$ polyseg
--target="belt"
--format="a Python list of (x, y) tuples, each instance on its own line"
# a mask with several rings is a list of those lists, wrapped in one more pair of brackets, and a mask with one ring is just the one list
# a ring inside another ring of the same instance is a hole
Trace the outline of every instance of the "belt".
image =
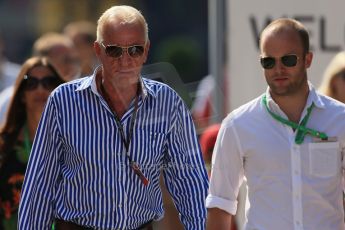
[(139, 226), (138, 230), (153, 230), (153, 223), (152, 225), (153, 221), (151, 221), (153, 220), (149, 221), (140, 226)]
[[(55, 222), (55, 230), (93, 230), (93, 228), (89, 227), (82, 226), (77, 224), (59, 219), (56, 219)], [(149, 221), (140, 226), (135, 230), (153, 230), (152, 221), (153, 220)]]

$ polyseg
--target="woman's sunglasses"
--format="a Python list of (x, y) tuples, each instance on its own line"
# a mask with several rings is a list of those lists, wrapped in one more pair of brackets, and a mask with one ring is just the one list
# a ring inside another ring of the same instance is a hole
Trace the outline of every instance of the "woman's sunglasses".
[[(285, 66), (288, 67), (292, 67), (296, 66), (298, 60), (298, 56), (294, 54), (288, 54), (290, 55), (285, 55), (281, 57), (280, 58), (281, 63)], [(276, 58), (272, 57), (261, 57), (260, 60), (261, 66), (265, 69), (271, 69), (275, 66), (276, 62)]]
[(60, 83), (60, 79), (58, 77), (54, 76), (46, 76), (40, 79), (33, 76), (25, 75), (24, 78), (24, 86), (26, 90), (35, 90), (41, 84), (45, 90), (52, 90), (57, 87)]
[(119, 58), (122, 57), (123, 53), (126, 52), (127, 52), (128, 55), (133, 58), (141, 57), (143, 55), (144, 51), (144, 46), (142, 45), (135, 45), (123, 47), (115, 45), (104, 45), (102, 42), (101, 44), (104, 49), (106, 54), (111, 57), (115, 58)]

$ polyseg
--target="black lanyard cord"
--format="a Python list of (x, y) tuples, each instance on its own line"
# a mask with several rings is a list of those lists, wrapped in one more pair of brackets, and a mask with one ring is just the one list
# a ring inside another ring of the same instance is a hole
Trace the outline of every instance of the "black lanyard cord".
[(135, 101), (135, 107), (132, 114), (130, 122), (130, 128), (128, 138), (126, 139), (123, 127), (119, 118), (113, 112), (117, 126), (118, 127), (120, 131), (120, 135), (123, 142), (125, 146), (126, 150), (126, 155), (127, 155), (129, 159), (131, 159), (129, 155), (129, 148), (130, 144), (133, 134), (134, 127), (137, 115), (138, 105), (138, 96), (136, 96)]
[[(116, 124), (119, 129), (121, 138), (124, 144), (126, 151), (126, 157), (128, 158), (131, 167), (135, 173), (140, 179), (144, 185), (148, 185), (149, 181), (144, 175), (140, 169), (140, 168), (137, 162), (133, 161), (130, 155), (129, 154), (129, 150), (130, 144), (133, 134), (133, 132), (137, 115), (139, 101), (138, 99), (139, 87), (135, 98), (135, 106), (131, 117), (130, 124), (129, 134), (127, 139), (126, 139), (123, 127), (120, 120), (113, 110), (111, 106), (111, 110), (115, 118)], [(101, 90), (106, 100), (110, 105), (111, 101), (106, 92), (104, 88), (103, 84), (101, 84)]]

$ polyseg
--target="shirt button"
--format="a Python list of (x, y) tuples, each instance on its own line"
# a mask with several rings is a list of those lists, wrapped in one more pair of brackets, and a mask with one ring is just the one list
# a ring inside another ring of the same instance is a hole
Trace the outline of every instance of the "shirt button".
[(122, 208), (122, 204), (119, 204), (118, 207), (121, 208)]

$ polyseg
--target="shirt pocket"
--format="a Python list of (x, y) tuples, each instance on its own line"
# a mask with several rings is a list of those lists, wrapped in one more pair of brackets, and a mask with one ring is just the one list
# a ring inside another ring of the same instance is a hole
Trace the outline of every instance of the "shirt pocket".
[(323, 177), (323, 178), (335, 176), (340, 171), (341, 163), (341, 158), (339, 142), (322, 142), (318, 143), (309, 143), (309, 170), (311, 175), (318, 177)]
[(138, 163), (145, 164), (159, 163), (163, 155), (162, 153), (164, 148), (165, 136), (163, 133), (161, 133), (150, 131), (144, 130), (140, 130), (135, 134), (137, 135), (137, 139), (135, 140), (139, 140), (139, 142), (136, 150), (134, 151), (137, 153), (141, 153), (136, 156)]

